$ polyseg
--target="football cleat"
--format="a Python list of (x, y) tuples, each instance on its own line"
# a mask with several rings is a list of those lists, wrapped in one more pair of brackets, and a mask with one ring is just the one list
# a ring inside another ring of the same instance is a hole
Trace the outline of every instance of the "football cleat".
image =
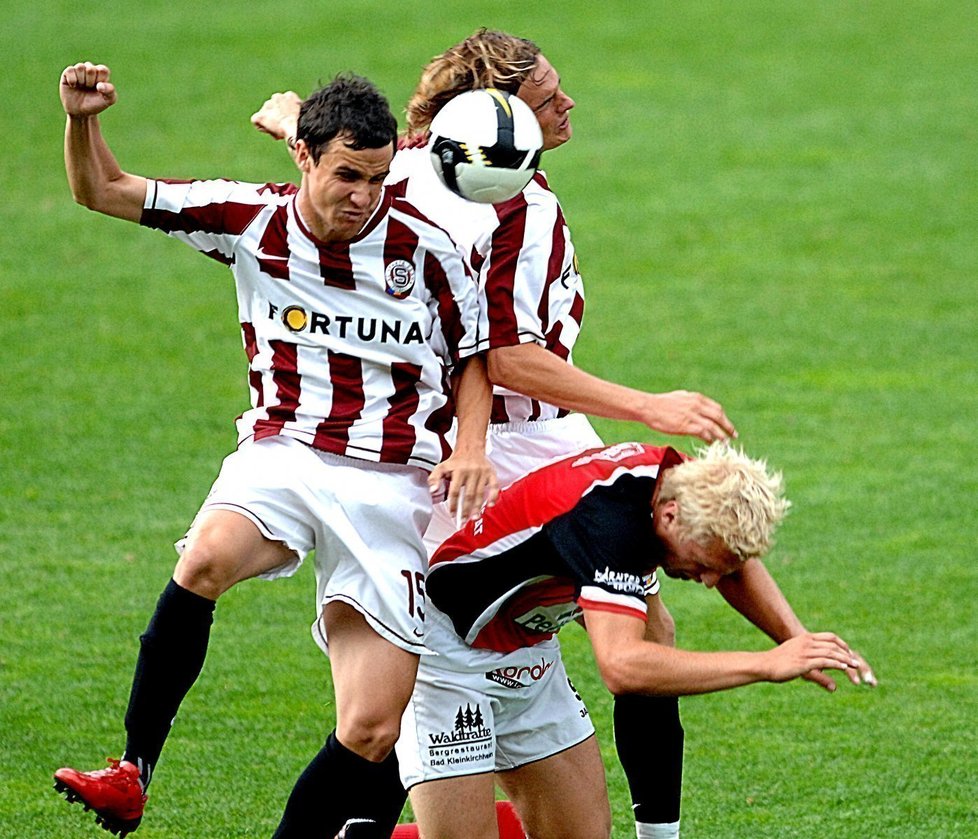
[(121, 761), (108, 758), (109, 768), (90, 772), (82, 772), (69, 768), (61, 768), (54, 774), (54, 788), (64, 795), (69, 803), (80, 802), (86, 811), (94, 810), (97, 822), (103, 829), (122, 837), (136, 830), (141, 820), (147, 798), (143, 791), (137, 766), (127, 761)]

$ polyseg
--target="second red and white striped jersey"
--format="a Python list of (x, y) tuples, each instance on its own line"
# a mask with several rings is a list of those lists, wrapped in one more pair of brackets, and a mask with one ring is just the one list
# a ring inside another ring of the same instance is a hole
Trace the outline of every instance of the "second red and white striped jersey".
[(670, 448), (634, 443), (624, 443), (581, 453), (533, 471), (501, 491), (498, 501), (444, 542), (431, 558), (425, 591), (431, 603), (451, 620), (457, 634), (470, 646), (506, 653), (547, 640), (565, 624), (586, 610), (612, 611), (645, 620), (649, 577), (661, 558), (661, 545), (653, 530), (651, 505), (659, 473), (683, 461), (683, 455)]
[[(543, 173), (538, 172), (528, 186), (511, 201), (492, 206), (464, 200), (443, 186), (436, 176), (426, 148), (401, 149), (394, 157), (389, 183), (407, 180), (406, 197), (450, 233), (468, 258), (478, 276), (480, 292), (480, 349), (484, 350), (533, 342), (571, 363), (573, 348), (579, 334), (584, 310), (584, 290), (570, 233), (560, 206)], [(568, 414), (566, 410), (499, 387), (495, 388), (492, 423), (548, 419)]]
[(311, 234), (295, 205), (298, 188), (291, 184), (251, 184), (222, 180), (183, 182), (149, 181), (141, 224), (163, 231), (230, 267), (235, 277), (240, 322), (249, 366), (251, 408), (237, 420), (239, 439), (287, 435), (322, 450), (371, 461), (408, 464), (430, 469), (450, 453), (444, 437), (454, 415), (447, 371), (454, 362), (477, 351), (478, 307), (476, 286), (448, 233), (430, 222), (395, 189), (385, 189), (377, 209), (361, 232), (348, 243), (322, 243)]

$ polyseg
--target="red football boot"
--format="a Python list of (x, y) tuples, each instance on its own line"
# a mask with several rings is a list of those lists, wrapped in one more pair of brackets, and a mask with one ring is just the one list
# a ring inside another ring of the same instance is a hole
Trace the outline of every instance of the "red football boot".
[(82, 802), (86, 811), (92, 809), (96, 815), (96, 822), (105, 830), (123, 837), (135, 830), (139, 825), (147, 798), (140, 783), (138, 766), (126, 761), (120, 761), (109, 758), (110, 768), (89, 772), (82, 772), (69, 768), (60, 768), (55, 774), (54, 788), (64, 794), (69, 803)]

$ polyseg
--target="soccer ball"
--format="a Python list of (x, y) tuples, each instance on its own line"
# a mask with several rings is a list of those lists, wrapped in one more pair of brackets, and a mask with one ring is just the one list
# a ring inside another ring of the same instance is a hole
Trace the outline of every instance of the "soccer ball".
[(493, 88), (465, 92), (451, 99), (436, 115), (431, 124), (431, 136), (428, 148), (433, 166), (440, 180), (451, 190), (466, 199), (481, 203), (500, 203), (515, 197), (530, 181), (537, 169), (542, 151), (543, 139), (539, 124), (530, 107), (516, 96)]

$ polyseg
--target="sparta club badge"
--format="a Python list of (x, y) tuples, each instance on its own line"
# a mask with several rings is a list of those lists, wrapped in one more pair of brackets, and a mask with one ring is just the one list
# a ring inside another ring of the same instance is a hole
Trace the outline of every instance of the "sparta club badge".
[(395, 260), (386, 266), (385, 273), (386, 293), (398, 299), (403, 299), (411, 293), (415, 283), (415, 273), (414, 266), (406, 260)]

